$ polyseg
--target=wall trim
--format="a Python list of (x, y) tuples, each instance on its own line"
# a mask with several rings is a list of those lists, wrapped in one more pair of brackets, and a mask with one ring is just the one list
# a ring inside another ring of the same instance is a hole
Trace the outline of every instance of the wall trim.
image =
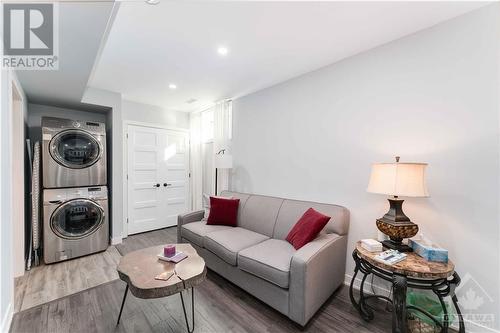
[[(153, 128), (157, 128), (176, 131), (187, 133), (189, 133), (189, 129), (172, 126), (165, 125), (154, 123), (143, 122), (131, 120), (124, 120), (123, 124), (128, 127), (128, 125), (140, 126), (145, 127)], [(124, 125), (124, 130), (127, 128)]]
[(13, 315), (13, 310), (12, 303), (9, 303), (7, 307), (6, 312), (3, 316), (0, 329), (0, 332), (5, 333), (9, 332), (12, 321)]
[(112, 237), (111, 240), (111, 245), (114, 245), (121, 244), (123, 240), (122, 236), (118, 236), (116, 237)]
[[(500, 331), (490, 328), (464, 318), (464, 322), (466, 327), (466, 332), (471, 333), (500, 333)], [(383, 295), (389, 295), (391, 291), (385, 287), (379, 286), (375, 283), (373, 285), (373, 290), (375, 290), (375, 293)], [(365, 282), (364, 292), (367, 294), (373, 294), (372, 291), (371, 276)], [(353, 285), (354, 290), (359, 290), (361, 283), (361, 278), (357, 277), (356, 278)], [(352, 275), (345, 274), (344, 284), (349, 287), (352, 279)], [(458, 323), (453, 323), (449, 327), (457, 331), (459, 330)]]

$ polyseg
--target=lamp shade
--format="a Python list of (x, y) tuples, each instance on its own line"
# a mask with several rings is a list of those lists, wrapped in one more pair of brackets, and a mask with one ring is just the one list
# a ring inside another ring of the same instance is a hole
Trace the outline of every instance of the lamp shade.
[(381, 163), (377, 164), (373, 164), (367, 192), (396, 196), (419, 197), (427, 197), (429, 196), (426, 185), (425, 176), (425, 172), (427, 164), (423, 163)]
[(233, 164), (232, 157), (232, 155), (226, 154), (216, 154), (214, 164), (215, 164), (215, 168), (224, 169), (231, 169)]

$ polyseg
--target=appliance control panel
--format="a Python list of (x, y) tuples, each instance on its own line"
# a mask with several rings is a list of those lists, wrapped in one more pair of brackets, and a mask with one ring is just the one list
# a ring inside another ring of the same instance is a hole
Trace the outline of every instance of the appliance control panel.
[(59, 204), (69, 200), (81, 198), (99, 200), (103, 199), (107, 199), (107, 195), (108, 195), (106, 186), (96, 186), (94, 187), (68, 188), (66, 189), (48, 189), (44, 190), (43, 195), (43, 199), (45, 204)]
[(42, 134), (50, 134), (54, 135), (56, 133), (66, 129), (76, 129), (85, 130), (92, 133), (102, 135), (106, 134), (106, 127), (105, 123), (93, 121), (73, 120), (60, 118), (48, 117), (42, 117)]

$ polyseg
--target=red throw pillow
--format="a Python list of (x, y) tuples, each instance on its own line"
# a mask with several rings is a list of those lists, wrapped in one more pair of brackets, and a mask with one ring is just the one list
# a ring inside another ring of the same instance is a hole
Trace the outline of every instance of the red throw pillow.
[(207, 221), (207, 225), (223, 225), (235, 227), (237, 226), (237, 216), (239, 204), (240, 199), (235, 199), (215, 197), (210, 197), (210, 210), (209, 215)]
[(286, 238), (287, 241), (292, 244), (295, 249), (299, 249), (311, 241), (314, 240), (319, 233), (329, 221), (330, 217), (322, 214), (318, 212), (312, 208), (309, 208), (301, 217), (290, 231)]

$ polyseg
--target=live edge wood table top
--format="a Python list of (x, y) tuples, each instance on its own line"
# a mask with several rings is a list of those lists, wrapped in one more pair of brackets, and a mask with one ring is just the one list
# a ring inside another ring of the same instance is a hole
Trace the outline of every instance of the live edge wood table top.
[(455, 268), (454, 264), (450, 261), (447, 263), (431, 262), (426, 260), (413, 252), (407, 252), (407, 259), (393, 265), (387, 265), (375, 259), (375, 256), (381, 252), (369, 252), (361, 246), (361, 242), (357, 242), (356, 250), (360, 257), (377, 267), (391, 272), (411, 277), (426, 279), (446, 278), (453, 275)]
[[(199, 256), (194, 248), (189, 244), (176, 244), (176, 250), (188, 254), (187, 258), (176, 264), (157, 259), (157, 255), (163, 253), (163, 245), (148, 248), (132, 252), (122, 257), (117, 269), (120, 278), (127, 283), (133, 295), (139, 298), (147, 299), (164, 297), (175, 294), (187, 289), (194, 287), (204, 281), (206, 276), (206, 269), (204, 260)], [(164, 272), (176, 272), (168, 281), (156, 280), (155, 277)]]

